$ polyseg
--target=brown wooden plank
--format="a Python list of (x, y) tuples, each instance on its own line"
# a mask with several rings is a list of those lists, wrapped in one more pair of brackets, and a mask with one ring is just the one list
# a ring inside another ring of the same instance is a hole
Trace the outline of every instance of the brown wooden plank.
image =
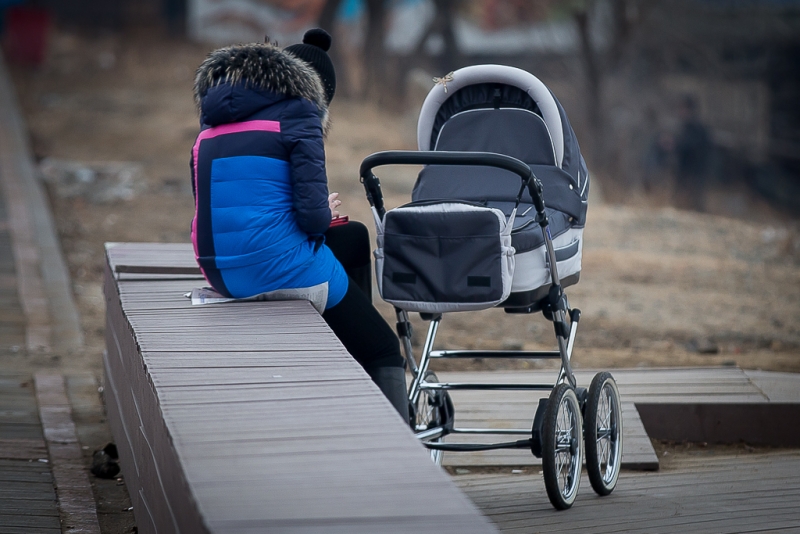
[[(431, 517), (424, 515), (415, 518), (409, 513), (407, 517), (399, 517), (395, 516), (377, 519), (363, 518), (356, 520), (334, 520), (294, 519), (290, 521), (263, 521), (259, 522), (235, 520), (215, 522), (212, 526), (218, 528), (222, 532), (235, 532), (245, 534), (259, 534), (269, 531), (275, 531), (288, 534), (417, 534), (421, 532), (429, 532), (431, 528)], [(475, 526), (469, 519), (462, 516), (443, 516), (439, 515), (434, 523), (441, 523), (440, 528), (437, 524), (436, 534), (459, 534), (473, 530)]]
[(163, 324), (163, 318), (158, 315), (144, 316), (137, 314), (129, 316), (130, 322), (137, 332), (146, 331), (154, 332), (163, 331), (179, 331), (188, 329), (199, 330), (209, 327), (220, 329), (231, 327), (254, 329), (264, 325), (277, 325), (280, 318), (285, 324), (289, 318), (296, 318), (304, 324), (319, 324), (307, 320), (308, 315), (306, 311), (291, 313), (291, 310), (284, 309), (278, 312), (276, 310), (274, 319), (260, 307), (258, 313), (251, 313), (247, 310), (237, 313), (224, 314), (218, 309), (204, 316), (195, 311), (185, 318), (176, 313), (171, 314), (169, 324)]
[(40, 439), (0, 439), (0, 458), (5, 459), (13, 459), (36, 460), (47, 457), (47, 451), (44, 441)]
[(57, 517), (43, 516), (25, 516), (17, 514), (12, 514), (6, 515), (4, 514), (0, 516), (0, 527), (4, 534), (17, 534), (15, 533), (28, 534), (35, 532), (44, 534), (51, 533), (61, 533), (60, 525)]
[(30, 500), (20, 501), (16, 500), (4, 500), (0, 501), (0, 516), (6, 515), (50, 517), (58, 517), (58, 511), (54, 505), (56, 501), (50, 500)]
[(178, 262), (196, 264), (192, 245), (188, 243), (107, 243), (105, 247), (108, 260), (112, 266), (125, 262), (131, 264), (148, 265), (168, 258), (171, 264)]
[(113, 267), (116, 273), (138, 274), (154, 274), (177, 275), (201, 275), (202, 273), (198, 266), (191, 267), (189, 266), (151, 265), (133, 265), (117, 264)]
[(753, 384), (756, 387), (772, 402), (797, 402), (800, 395), (800, 374), (794, 373), (786, 373), (745, 370), (744, 373)]
[(177, 352), (165, 353), (148, 352), (143, 355), (143, 359), (147, 365), (155, 366), (161, 369), (212, 368), (237, 367), (272, 367), (290, 364), (297, 366), (321, 366), (346, 361), (350, 357), (343, 351), (331, 351), (326, 348), (319, 351), (285, 351), (281, 352), (268, 350), (260, 352), (246, 352), (248, 351), (221, 353), (212, 351), (204, 352)]
[(60, 528), (59, 515), (49, 464), (27, 459), (1, 459), (0, 464), (0, 532), (17, 532), (25, 528), (29, 532), (47, 532), (51, 529)]

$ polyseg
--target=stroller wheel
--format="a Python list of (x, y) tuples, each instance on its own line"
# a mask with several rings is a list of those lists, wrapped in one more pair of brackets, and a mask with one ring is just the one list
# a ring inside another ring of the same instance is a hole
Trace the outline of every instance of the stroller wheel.
[[(436, 390), (421, 390), (416, 403), (413, 407), (414, 431), (418, 432), (442, 426), (449, 427), (453, 417), (453, 405), (446, 391)], [(430, 449), (431, 460), (437, 465), (442, 464), (443, 451)], [(439, 382), (438, 378), (433, 371), (427, 371), (424, 376), (425, 382)], [(443, 441), (442, 437), (429, 440), (433, 442), (439, 442)]]
[(569, 384), (561, 383), (553, 390), (549, 399), (543, 427), (542, 461), (544, 481), (548, 496), (555, 509), (564, 510), (571, 507), (578, 493), (582, 466), (583, 446), (583, 438), (582, 421), (580, 404), (573, 388)]
[(597, 494), (602, 496), (609, 495), (615, 488), (620, 470), (622, 451), (622, 419), (618, 388), (612, 375), (608, 372), (600, 372), (593, 378), (588, 394), (585, 409), (585, 433), (587, 470), (592, 487)]

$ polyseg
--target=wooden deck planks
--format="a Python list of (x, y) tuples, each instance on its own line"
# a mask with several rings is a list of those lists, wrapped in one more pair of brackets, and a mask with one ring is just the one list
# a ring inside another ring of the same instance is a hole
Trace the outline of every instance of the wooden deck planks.
[(725, 533), (795, 531), (800, 523), (800, 509), (796, 506), (800, 495), (800, 479), (795, 475), (800, 469), (800, 454), (796, 451), (782, 451), (768, 454), (732, 455), (697, 454), (696, 459), (683, 459), (676, 471), (643, 474), (627, 471), (622, 472), (617, 488), (611, 496), (600, 498), (593, 494), (585, 475), (574, 508), (563, 513), (553, 511), (546, 501), (541, 475), (459, 475), (454, 479), (503, 532), (605, 532), (648, 532)]
[(39, 414), (32, 384), (32, 376), (25, 374), (1, 374), (0, 379), (0, 532), (12, 534), (22, 532), (61, 533), (59, 512), (48, 453), (39, 419)]
[(797, 373), (791, 373), (769, 372), (754, 370), (744, 370), (743, 372), (753, 385), (759, 389), (766, 398), (771, 402), (797, 402), (799, 394), (800, 384)]
[[(11, 225), (9, 221), (9, 211), (6, 206), (6, 199), (4, 188), (0, 184), (0, 350), (5, 351), (15, 347), (24, 347), (26, 342), (26, 320), (21, 302), (18, 294), (17, 279), (15, 275), (15, 264), (14, 247), (10, 236)], [(0, 175), (0, 180), (4, 179)]]
[[(768, 373), (730, 368), (690, 368), (686, 369), (633, 370), (617, 369), (611, 371), (618, 383), (623, 404), (624, 468), (656, 469), (658, 464), (649, 437), (677, 440), (737, 442), (743, 440), (748, 442), (778, 445), (794, 445), (798, 441), (797, 430), (778, 424), (780, 420), (795, 419), (800, 412), (800, 375), (788, 373)], [(535, 392), (503, 392), (451, 391), (456, 408), (456, 425), (463, 427), (513, 428), (530, 428), (539, 398), (546, 395)], [(467, 454), (445, 453), (444, 464), (451, 466), (517, 466), (540, 465), (541, 461), (525, 450), (502, 450)], [(500, 371), (474, 373), (438, 372), (440, 380), (448, 382), (521, 383), (547, 383), (555, 380), (555, 372), (538, 371), (524, 373)], [(587, 387), (596, 371), (578, 370), (575, 375), (580, 386)], [(452, 435), (446, 441), (457, 442), (477, 441), (474, 436)], [(502, 441), (512, 439), (507, 436), (489, 436), (488, 440), (482, 437), (478, 441)], [(642, 421), (646, 417), (649, 427)]]
[[(109, 412), (129, 487), (140, 491), (131, 491), (140, 532), (151, 532), (160, 524), (191, 532), (492, 532), (492, 527), (442, 471), (431, 464), (426, 453), (383, 396), (306, 301), (193, 306), (183, 294), (205, 283), (197, 280), (119, 279), (113, 273), (117, 265), (169, 266), (193, 262), (190, 246), (116, 245), (108, 248), (107, 293), (109, 333), (105, 362), (108, 381)], [(145, 259), (158, 254), (158, 265)], [(408, 510), (419, 511), (413, 519)], [(433, 498), (441, 503), (430, 507)]]
[[(682, 397), (698, 395), (719, 397), (722, 402), (726, 395), (738, 399), (744, 394), (763, 401), (768, 399), (763, 392), (750, 380), (743, 370), (736, 368), (693, 368), (691, 369), (655, 369), (641, 370), (615, 369), (611, 371), (621, 391), (625, 391), (625, 401), (636, 402), (656, 399), (660, 400), (670, 397)], [(449, 381), (460, 381), (468, 377), (472, 379), (479, 378), (490, 383), (507, 382), (515, 383), (528, 382), (553, 382), (556, 372), (534, 371), (523, 373), (515, 372), (494, 371), (480, 374), (446, 373)], [(575, 373), (579, 385), (587, 388), (597, 370), (579, 370)]]
[(10, 237), (10, 247), (0, 251), (0, 256), (12, 252), (6, 257), (14, 262), (13, 275), (16, 280), (18, 301), (13, 307), (21, 310), (25, 320), (23, 325), (17, 324), (13, 330), (15, 337), (19, 336), (19, 328), (24, 328), (24, 345), (30, 352), (43, 349), (61, 353), (80, 350), (83, 346), (83, 334), (74, 300), (68, 271), (62, 253), (44, 186), (39, 179), (24, 120), (3, 58), (0, 52), (0, 184), (5, 200), (5, 226)]

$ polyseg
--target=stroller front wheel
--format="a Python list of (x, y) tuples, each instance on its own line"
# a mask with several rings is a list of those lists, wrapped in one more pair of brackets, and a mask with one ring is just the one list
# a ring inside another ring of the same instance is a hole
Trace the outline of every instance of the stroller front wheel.
[(583, 438), (582, 421), (580, 404), (573, 388), (569, 384), (561, 383), (553, 390), (548, 401), (543, 428), (542, 461), (545, 486), (549, 498), (553, 506), (560, 511), (571, 507), (577, 495), (580, 481), (583, 453)]
[(594, 490), (600, 496), (609, 495), (615, 488), (621, 467), (622, 445), (622, 419), (618, 388), (613, 376), (608, 372), (601, 372), (594, 377), (589, 389), (585, 409), (585, 425), (586, 463), (589, 479)]

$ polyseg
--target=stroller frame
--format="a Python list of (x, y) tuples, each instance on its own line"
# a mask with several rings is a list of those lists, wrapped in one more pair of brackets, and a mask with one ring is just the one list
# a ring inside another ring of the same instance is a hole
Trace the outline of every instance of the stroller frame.
[[(540, 227), (549, 261), (550, 285), (535, 293), (541, 296), (530, 302), (500, 303), (506, 313), (541, 313), (553, 323), (558, 349), (546, 351), (482, 350), (432, 350), (443, 313), (420, 313), (422, 318), (430, 322), (419, 361), (414, 357), (412, 345), (412, 327), (407, 310), (395, 307), (397, 332), (413, 379), (408, 390), (412, 424), (416, 436), (431, 452), (432, 461), (441, 465), (443, 451), (459, 452), (501, 449), (529, 449), (537, 457), (542, 458), (545, 484), (551, 503), (558, 509), (570, 508), (577, 494), (582, 464), (584, 438), (591, 455), (586, 458), (591, 484), (599, 495), (608, 495), (614, 489), (619, 472), (622, 451), (621, 412), (617, 387), (609, 372), (598, 373), (589, 389), (579, 388), (570, 363), (581, 314), (580, 310), (570, 307), (560, 279), (543, 196), (543, 187), (528, 165), (513, 157), (489, 152), (403, 151), (386, 151), (370, 155), (362, 162), (359, 174), (376, 221), (382, 221), (386, 212), (379, 180), (372, 171), (375, 167), (386, 165), (465, 165), (497, 167), (517, 174), (522, 182), (518, 198), (528, 189), (537, 213), (535, 221)], [(453, 390), (551, 391), (549, 399), (540, 399), (531, 429), (464, 428), (454, 426), (454, 409), (447, 392)], [(431, 361), (440, 358), (465, 358), (560, 359), (560, 369), (554, 384), (532, 383), (464, 383), (442, 382), (429, 369)], [(492, 443), (443, 443), (443, 438), (450, 434), (530, 436), (524, 439)], [(591, 423), (584, 432), (583, 421), (585, 416)], [(596, 448), (602, 442), (608, 445), (602, 450)]]

